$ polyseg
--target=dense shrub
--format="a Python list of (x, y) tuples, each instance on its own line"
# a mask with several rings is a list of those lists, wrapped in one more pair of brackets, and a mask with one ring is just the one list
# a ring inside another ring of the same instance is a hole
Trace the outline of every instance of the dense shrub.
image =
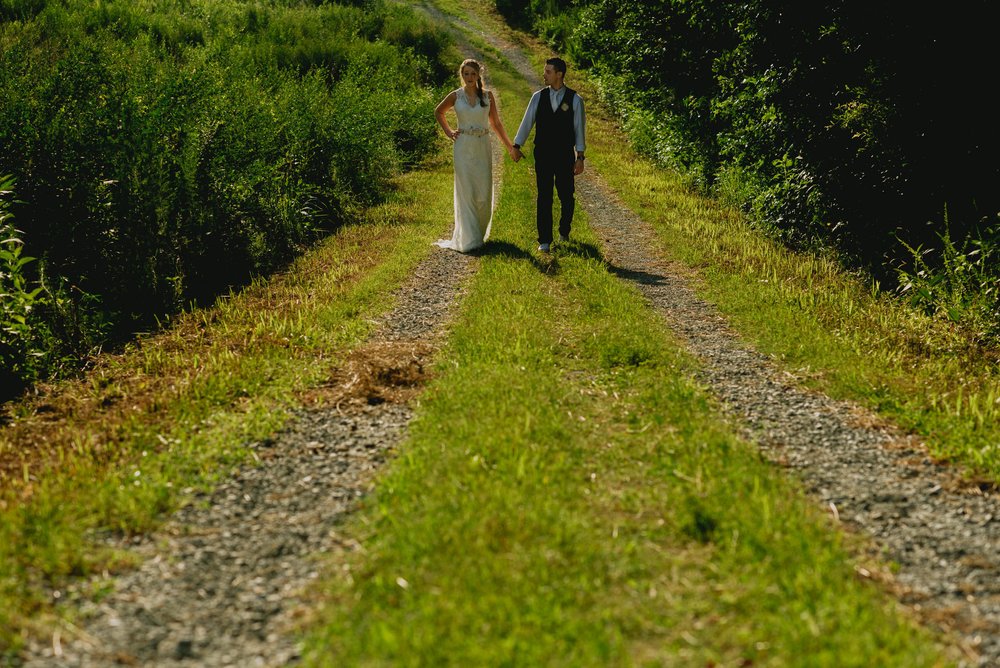
[[(44, 279), (46, 306), (37, 310), (50, 349), (36, 359), (61, 360), (86, 352), (80, 346), (121, 339), (194, 301), (203, 302), (251, 277), (278, 268), (312, 240), (351, 219), (352, 211), (375, 201), (395, 173), (418, 161), (433, 143), (433, 90), (451, 75), (452, 65), (442, 61), (447, 39), (408, 9), (376, 0), (347, 3), (245, 3), (234, 0), (166, 1), (0, 0), (0, 172), (16, 177), (19, 202), (8, 211), (16, 215), (25, 253), (39, 259), (21, 268), (28, 282)], [(19, 367), (22, 380), (46, 373), (45, 365)]]
[(510, 24), (525, 29), (535, 31), (549, 43), (564, 49), (572, 49), (574, 43), (572, 39), (574, 28), (575, 13), (571, 9), (574, 0), (496, 0), (496, 6), (498, 10)]

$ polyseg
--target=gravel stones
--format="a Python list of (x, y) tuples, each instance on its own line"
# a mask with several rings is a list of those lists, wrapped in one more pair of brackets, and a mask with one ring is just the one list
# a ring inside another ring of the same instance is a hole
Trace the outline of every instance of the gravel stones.
[(376, 406), (359, 405), (348, 411), (302, 410), (290, 428), (271, 439), (251, 446), (259, 465), (242, 467), (209, 495), (194, 498), (160, 531), (129, 546), (142, 565), (114, 582), (114, 593), (99, 602), (86, 601), (80, 611), (85, 626), (47, 647), (33, 646), (28, 666), (178, 665), (223, 666), (268, 666), (292, 663), (299, 653), (290, 636), (299, 597), (317, 576), (321, 565), (313, 557), (336, 540), (336, 525), (364, 493), (372, 475), (407, 424), (411, 414), (405, 406), (387, 403)]

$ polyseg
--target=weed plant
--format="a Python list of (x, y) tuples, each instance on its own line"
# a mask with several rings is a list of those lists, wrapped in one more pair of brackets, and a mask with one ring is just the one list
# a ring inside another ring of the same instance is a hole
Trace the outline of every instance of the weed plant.
[(23, 378), (32, 376), (35, 372), (37, 341), (39, 337), (40, 324), (37, 318), (37, 309), (45, 305), (45, 298), (42, 294), (42, 287), (28, 281), (26, 267), (36, 259), (23, 254), (24, 245), (19, 232), (12, 224), (13, 215), (9, 211), (14, 199), (14, 178), (0, 175), (0, 386), (21, 387)]
[(910, 253), (909, 262), (899, 268), (899, 292), (913, 306), (930, 315), (939, 315), (960, 326), (987, 347), (1000, 345), (1000, 222), (977, 234), (957, 241), (952, 238), (947, 225), (938, 234), (938, 243), (934, 246), (911, 246), (900, 240)]

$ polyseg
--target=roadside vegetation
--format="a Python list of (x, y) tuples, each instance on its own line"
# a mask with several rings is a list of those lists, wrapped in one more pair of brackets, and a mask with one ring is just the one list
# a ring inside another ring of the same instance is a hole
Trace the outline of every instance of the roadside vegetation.
[(443, 234), (442, 222), (451, 214), (451, 172), (442, 162), (424, 164), (420, 171), (397, 178), (386, 202), (369, 209), (358, 223), (345, 226), (277, 274), (217, 300), (215, 305), (183, 314), (161, 333), (141, 338), (118, 354), (101, 353), (83, 377), (38, 386), (32, 396), (5, 405), (0, 436), (0, 657), (14, 655), (26, 632), (44, 622), (66, 583), (106, 569), (111, 573), (130, 566), (127, 557), (103, 547), (103, 536), (148, 532), (196, 490), (208, 488), (249, 457), (249, 445), (267, 437), (288, 419), (288, 411), (301, 403), (304, 391), (330, 378), (347, 351), (367, 337), (374, 317), (393, 306), (386, 298), (431, 249), (430, 240)]
[[(690, 191), (679, 177), (655, 168), (653, 163), (598, 150), (589, 159), (634, 210), (657, 227), (664, 247), (672, 256), (699, 270), (701, 294), (730, 318), (733, 325), (762, 351), (776, 357), (800, 382), (840, 398), (854, 399), (922, 436), (933, 454), (941, 461), (954, 463), (970, 483), (993, 489), (1000, 483), (1000, 352), (982, 348), (966, 331), (882, 292), (862, 276), (846, 272), (836, 260), (808, 253), (797, 253), (753, 229), (738, 212), (728, 211)], [(609, 140), (619, 136), (612, 126), (594, 122), (592, 137), (604, 132)]]
[(216, 296), (282, 267), (308, 247), (383, 197), (393, 176), (422, 158), (434, 141), (435, 88), (452, 74), (442, 57), (447, 40), (410, 10), (382, 0), (349, 2), (125, 1), (4, 0), (0, 5), (0, 199), (10, 219), (2, 229), (15, 238), (27, 263), (0, 256), (0, 288), (18, 307), (0, 311), (0, 401), (11, 397), (36, 380), (71, 375), (99, 348), (120, 345), (137, 332), (149, 332), (193, 304), (210, 305)]
[(692, 189), (739, 209), (748, 225), (792, 248), (813, 251), (871, 279), (870, 288), (893, 295), (938, 323), (931, 327), (960, 329), (964, 347), (996, 370), (1000, 347), (1000, 202), (996, 125), (974, 82), (990, 76), (989, 6), (981, 2), (944, 15), (900, 15), (894, 8), (865, 2), (701, 2), (635, 3), (616, 0), (496, 0), (491, 3), (513, 24), (533, 31), (591, 75), (596, 96), (603, 99), (637, 150), (654, 164), (677, 172)]

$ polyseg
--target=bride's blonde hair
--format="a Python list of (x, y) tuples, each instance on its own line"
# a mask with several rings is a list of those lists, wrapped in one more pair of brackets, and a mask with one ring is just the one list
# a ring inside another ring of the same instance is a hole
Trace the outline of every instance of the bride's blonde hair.
[(476, 60), (471, 58), (467, 58), (461, 64), (458, 71), (460, 79), (464, 84), (464, 79), (462, 79), (462, 71), (467, 67), (474, 69), (478, 75), (477, 80), (477, 95), (480, 101), (480, 105), (484, 107), (486, 106), (485, 94), (483, 84), (483, 65)]

